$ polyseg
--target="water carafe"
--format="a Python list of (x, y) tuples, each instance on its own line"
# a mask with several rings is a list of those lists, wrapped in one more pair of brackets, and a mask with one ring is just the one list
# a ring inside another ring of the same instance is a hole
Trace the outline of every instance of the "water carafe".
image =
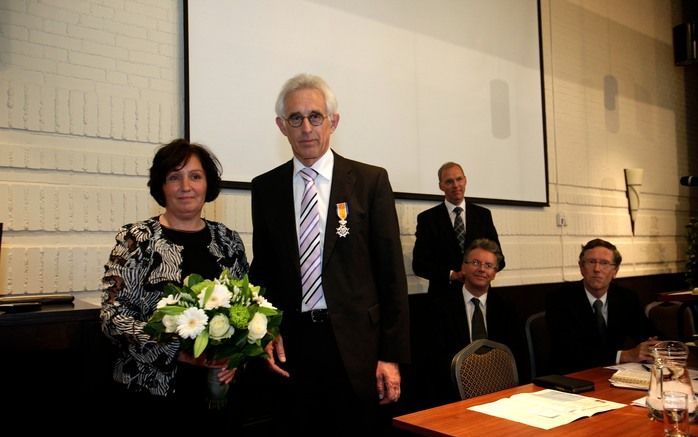
[(651, 369), (650, 382), (647, 399), (647, 406), (651, 417), (658, 420), (663, 421), (662, 393), (666, 391), (683, 392), (688, 395), (688, 408), (692, 423), (696, 417), (696, 399), (694, 395), (690, 376), (687, 369), (688, 349), (684, 343), (677, 341), (662, 341), (651, 348), (655, 361)]

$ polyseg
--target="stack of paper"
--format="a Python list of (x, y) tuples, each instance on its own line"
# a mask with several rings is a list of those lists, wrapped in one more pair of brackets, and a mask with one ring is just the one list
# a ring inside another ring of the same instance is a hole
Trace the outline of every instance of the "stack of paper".
[(573, 421), (582, 417), (588, 417), (597, 413), (621, 408), (626, 405), (618, 403), (585, 396), (546, 389), (532, 393), (521, 393), (486, 404), (474, 406), (468, 409), (475, 411), (547, 430)]
[[(626, 363), (608, 367), (617, 370), (611, 377), (609, 381), (613, 387), (647, 390), (649, 389), (650, 377), (651, 373), (648, 369), (647, 365), (636, 363)], [(698, 371), (692, 369), (688, 369), (689, 377), (693, 386), (694, 392), (698, 395)]]
[(651, 372), (644, 370), (619, 369), (613, 374), (609, 380), (614, 387), (648, 390), (650, 381)]

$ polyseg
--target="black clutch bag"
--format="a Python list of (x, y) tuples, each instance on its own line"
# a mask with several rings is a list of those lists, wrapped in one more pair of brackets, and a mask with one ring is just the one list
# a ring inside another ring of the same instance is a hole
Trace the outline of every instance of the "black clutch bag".
[(571, 393), (581, 393), (594, 390), (594, 384), (592, 381), (558, 375), (546, 375), (548, 376), (536, 377), (531, 381), (536, 385), (542, 387), (561, 391)]

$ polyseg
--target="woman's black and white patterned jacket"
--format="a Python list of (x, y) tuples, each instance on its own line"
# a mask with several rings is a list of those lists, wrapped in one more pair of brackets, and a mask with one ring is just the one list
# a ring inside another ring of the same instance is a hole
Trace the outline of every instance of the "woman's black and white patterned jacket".
[[(101, 318), (102, 330), (117, 346), (119, 352), (113, 371), (114, 380), (128, 386), (130, 390), (150, 392), (155, 395), (169, 395), (174, 389), (174, 379), (176, 371), (176, 358), (179, 348), (179, 341), (175, 340), (165, 344), (156, 342), (142, 331), (146, 323), (155, 310), (157, 302), (161, 299), (163, 285), (170, 282), (181, 284), (182, 248), (163, 237), (158, 216), (141, 222), (124, 225), (116, 235), (116, 244), (111, 253), (104, 272)], [(211, 233), (211, 242), (208, 247), (211, 254), (217, 259), (220, 268), (228, 268), (234, 277), (241, 277), (248, 272), (248, 265), (242, 241), (237, 233), (220, 223), (204, 220)]]

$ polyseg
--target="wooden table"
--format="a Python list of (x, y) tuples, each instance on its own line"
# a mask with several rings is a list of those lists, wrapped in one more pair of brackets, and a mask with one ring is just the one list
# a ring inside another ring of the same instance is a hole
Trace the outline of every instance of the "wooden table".
[(534, 436), (564, 436), (568, 437), (583, 436), (601, 437), (606, 436), (622, 436), (626, 437), (639, 436), (648, 437), (652, 436), (663, 437), (663, 423), (650, 420), (645, 408), (628, 405), (634, 400), (643, 396), (643, 391), (610, 387), (608, 379), (614, 371), (602, 368), (596, 368), (569, 375), (575, 377), (594, 381), (595, 390), (584, 394), (593, 397), (628, 404), (623, 408), (598, 414), (588, 418), (583, 418), (569, 424), (548, 430), (541, 429), (466, 409), (471, 406), (487, 403), (519, 393), (528, 393), (538, 391), (542, 388), (530, 384), (401, 416), (393, 418), (394, 427), (419, 435), (430, 436), (506, 436), (510, 435), (519, 437)]

